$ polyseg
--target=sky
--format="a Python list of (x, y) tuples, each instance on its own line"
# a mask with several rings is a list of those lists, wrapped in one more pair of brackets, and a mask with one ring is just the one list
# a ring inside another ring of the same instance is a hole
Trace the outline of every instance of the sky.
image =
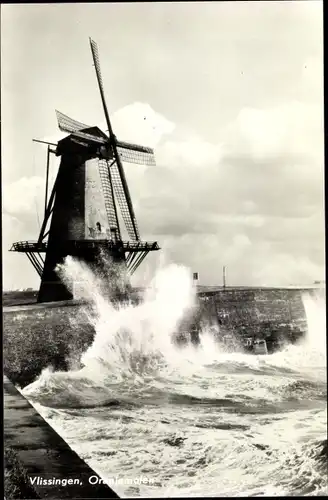
[[(144, 261), (135, 278), (135, 284), (146, 284), (157, 267), (172, 262), (182, 264), (199, 273), (200, 285), (222, 284), (222, 265), (226, 266), (227, 285), (308, 285), (325, 277), (324, 237), (323, 34), (322, 1), (140, 3), (6, 4), (1, 7), (2, 228), (3, 282), (4, 290), (39, 286), (39, 278), (25, 255), (7, 251), (15, 240), (36, 240), (43, 217), (46, 153), (46, 146), (32, 142), (32, 138), (56, 140), (61, 138), (56, 121), (55, 108), (83, 123), (104, 127), (104, 118), (89, 46), (89, 35), (97, 42), (107, 103), (117, 138), (155, 147), (156, 167), (124, 164), (142, 239), (159, 242), (161, 250)], [(53, 158), (51, 166), (53, 179), (58, 165)]]

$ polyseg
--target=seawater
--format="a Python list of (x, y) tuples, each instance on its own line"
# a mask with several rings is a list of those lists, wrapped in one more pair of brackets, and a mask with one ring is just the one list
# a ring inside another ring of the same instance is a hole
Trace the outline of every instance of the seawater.
[[(94, 327), (96, 333), (93, 343), (81, 357), (81, 365), (68, 372), (54, 372), (50, 367), (44, 370), (40, 377), (22, 391), (45, 419), (92, 468), (106, 481), (118, 480), (112, 487), (121, 496), (130, 497), (323, 495), (327, 494), (327, 461), (322, 452), (327, 438), (326, 347), (325, 298), (305, 295), (303, 299), (307, 318), (308, 330), (303, 342), (270, 355), (255, 355), (225, 352), (223, 346), (215, 342), (209, 331), (202, 332), (200, 345), (181, 348), (173, 345), (171, 338), (180, 320), (191, 311), (196, 299), (189, 270), (181, 266), (172, 265), (160, 270), (139, 305), (127, 304), (116, 308), (102, 295), (100, 282), (86, 267), (68, 258), (62, 270), (68, 280), (79, 281), (78, 294), (89, 302), (81, 313)], [(151, 479), (149, 484), (128, 484), (141, 476)]]

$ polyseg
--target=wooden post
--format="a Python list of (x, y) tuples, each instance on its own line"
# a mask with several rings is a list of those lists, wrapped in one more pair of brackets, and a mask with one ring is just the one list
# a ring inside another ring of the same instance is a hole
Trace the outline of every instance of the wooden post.
[(44, 215), (44, 219), (46, 216), (47, 209), (48, 193), (48, 186), (49, 172), (50, 154), (50, 147), (48, 144), (47, 151), (47, 158), (46, 173), (46, 177), (45, 196), (45, 200)]

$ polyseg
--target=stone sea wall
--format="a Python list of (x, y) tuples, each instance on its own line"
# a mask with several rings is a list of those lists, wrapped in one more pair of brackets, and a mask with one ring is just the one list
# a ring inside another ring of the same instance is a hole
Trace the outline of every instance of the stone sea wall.
[(303, 290), (285, 289), (267, 289), (241, 290), (235, 289), (233, 290), (224, 290), (209, 292), (201, 292), (198, 296), (202, 314), (210, 318), (217, 318), (219, 324), (226, 324), (230, 326), (255, 325), (267, 322), (278, 324), (289, 324), (305, 320), (305, 312), (302, 298), (305, 292)]
[[(3, 336), (4, 370), (12, 381), (22, 387), (33, 381), (45, 367), (52, 366), (56, 369), (63, 370), (77, 367), (82, 354), (93, 341), (94, 331), (91, 325), (86, 322), (85, 316), (80, 314), (80, 305), (55, 306), (39, 305), (11, 305), (7, 296), (7, 305), (4, 309), (3, 320)], [(219, 336), (228, 335), (243, 337), (264, 338), (273, 350), (286, 341), (295, 342), (301, 338), (306, 330), (306, 319), (302, 297), (306, 294), (325, 293), (318, 290), (284, 289), (257, 289), (199, 290), (197, 302), (194, 312), (178, 326), (177, 337), (184, 332), (194, 332), (196, 340), (203, 327), (213, 327)]]
[(307, 327), (305, 309), (303, 300), (306, 295), (315, 296), (325, 293), (320, 289), (264, 288), (235, 289), (200, 290), (198, 294), (197, 304), (193, 314), (180, 325), (180, 331), (198, 331), (210, 327), (217, 331), (219, 336), (231, 335), (235, 337), (246, 337), (255, 339), (265, 339), (273, 350), (286, 342), (294, 343), (304, 336)]

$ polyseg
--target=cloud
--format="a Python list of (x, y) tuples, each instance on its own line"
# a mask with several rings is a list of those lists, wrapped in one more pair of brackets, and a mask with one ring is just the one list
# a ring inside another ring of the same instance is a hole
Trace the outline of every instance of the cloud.
[(204, 282), (217, 281), (220, 275), (219, 267), (224, 263), (230, 266), (230, 279), (235, 283), (252, 284), (275, 281), (283, 284), (305, 280), (310, 282), (324, 274), (323, 141), (322, 112), (318, 106), (295, 101), (274, 108), (258, 109), (246, 108), (240, 111), (233, 122), (228, 125), (216, 145), (200, 139), (180, 142), (172, 136), (157, 147), (158, 167), (146, 169), (132, 187), (135, 196), (138, 200), (138, 216), (142, 229), (165, 243), (166, 250), (172, 258), (187, 263), (201, 272)]
[(15, 217), (4, 212), (2, 215), (2, 254), (3, 260), (2, 265), (4, 289), (7, 290), (11, 290), (29, 287), (37, 288), (39, 285), (39, 278), (36, 272), (28, 260), (25, 254), (9, 251), (13, 242), (28, 239), (35, 239), (33, 228), (30, 229), (21, 218)]
[(181, 169), (183, 168), (192, 169), (196, 167), (202, 167), (211, 168), (216, 165), (221, 161), (223, 153), (222, 144), (212, 144), (198, 138), (194, 138), (185, 141), (173, 140), (168, 140), (162, 143), (157, 149), (157, 163), (168, 167)]
[(135, 103), (128, 105), (114, 113), (111, 119), (114, 132), (120, 140), (129, 141), (150, 147), (155, 147), (164, 135), (172, 133), (175, 127), (175, 125), (159, 113), (155, 112), (149, 104), (135, 102)]
[[(256, 162), (266, 162), (280, 158), (296, 160), (304, 162), (309, 159), (318, 158), (318, 153), (322, 159), (323, 133), (323, 110), (317, 105), (304, 103), (297, 101), (292, 101), (276, 107), (263, 109), (245, 108), (240, 111), (237, 117), (227, 128), (225, 135), (225, 144), (227, 155), (247, 157)], [(322, 148), (316, 149), (312, 143), (318, 143)]]
[[(188, 265), (199, 272), (203, 283), (214, 284), (220, 282), (222, 265), (226, 265), (230, 284), (272, 284), (283, 285), (300, 282), (310, 282), (324, 275), (323, 144), (322, 112), (317, 106), (296, 101), (270, 108), (243, 108), (225, 129), (215, 144), (195, 136), (154, 111), (149, 105), (135, 103), (120, 110), (112, 117), (117, 135), (122, 139), (146, 145), (155, 145), (157, 167), (150, 167), (126, 164), (126, 174), (142, 236), (158, 240), (168, 260)], [(40, 194), (43, 190), (44, 179), (38, 177), (23, 178), (4, 189), (4, 209), (11, 214), (35, 214), (35, 196), (41, 208)]]
[(31, 178), (23, 177), (12, 183), (4, 186), (3, 193), (3, 210), (9, 214), (31, 214), (35, 215), (36, 211), (41, 212), (44, 205), (44, 200), (45, 180), (39, 176), (32, 176)]

